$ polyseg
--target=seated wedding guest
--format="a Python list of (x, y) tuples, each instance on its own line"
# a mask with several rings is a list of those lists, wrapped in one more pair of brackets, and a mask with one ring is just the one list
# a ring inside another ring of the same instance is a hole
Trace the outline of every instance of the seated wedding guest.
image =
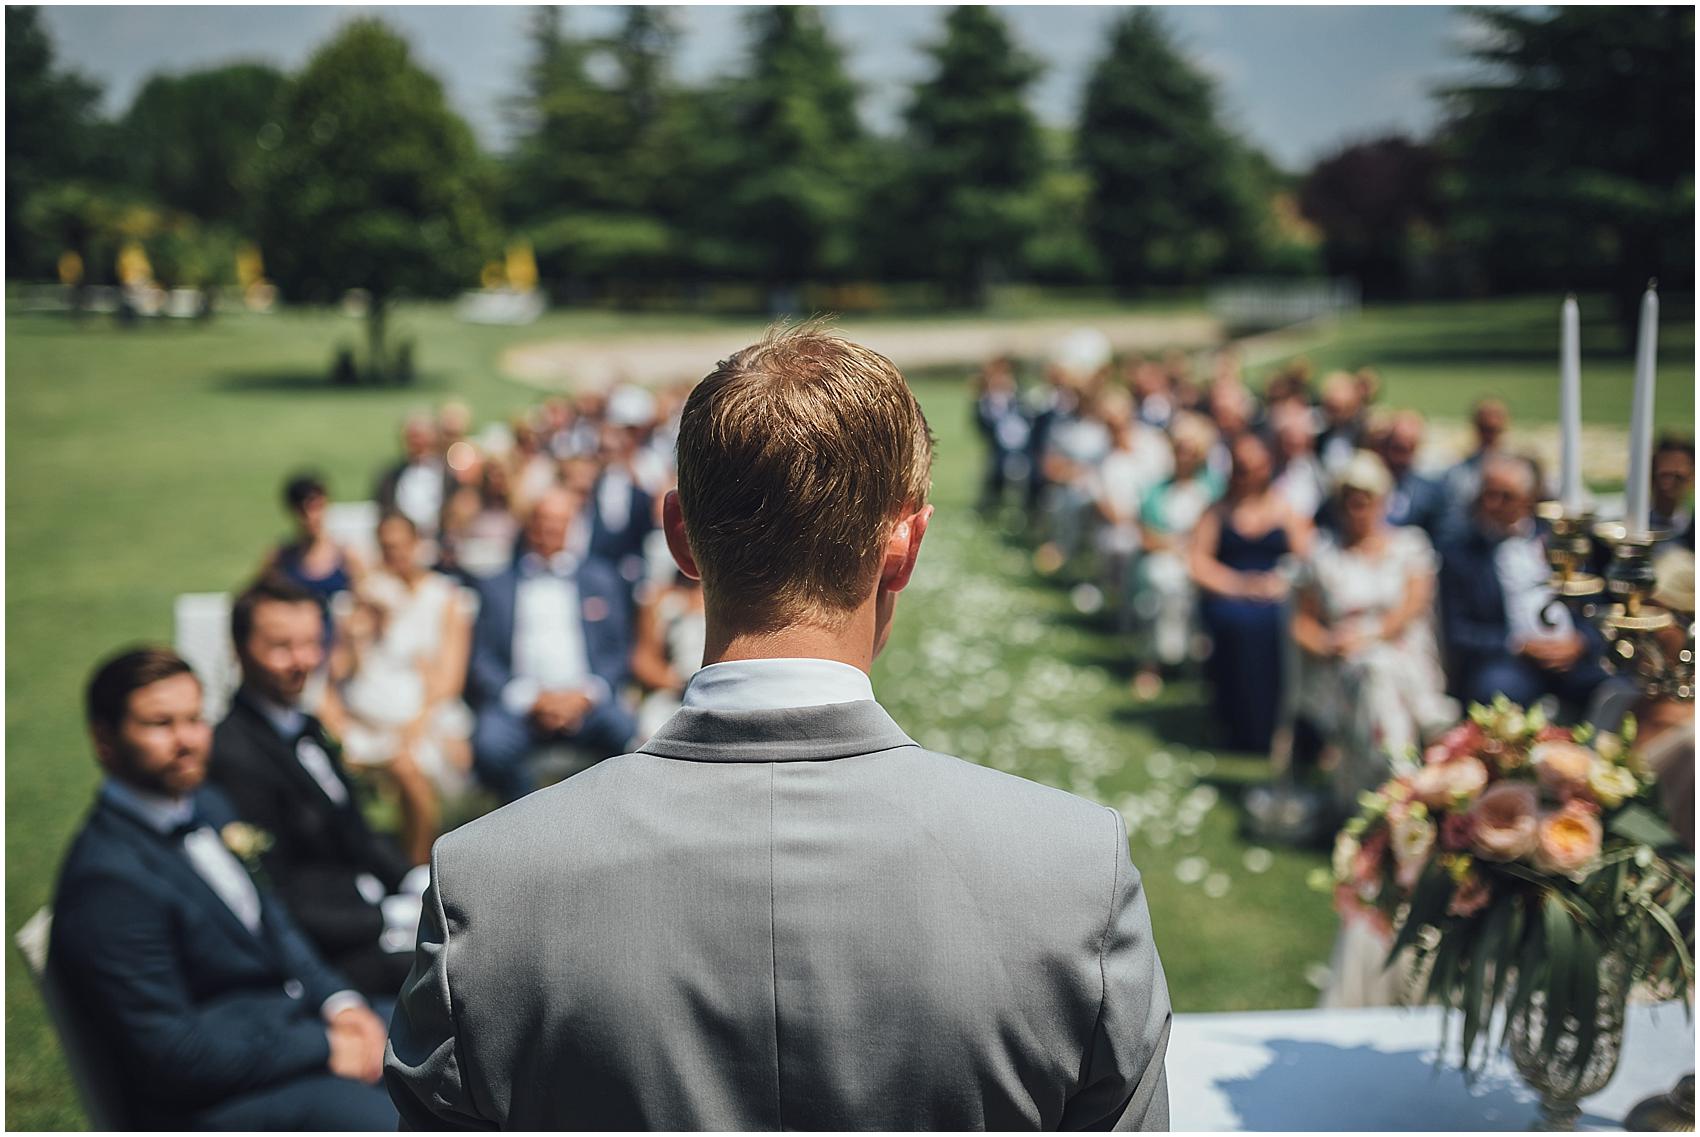
[(380, 476), (374, 496), (382, 512), (401, 512), (413, 521), (423, 536), (436, 539), (442, 512), (457, 483), (454, 475), (445, 462), (439, 445), (436, 426), (427, 415), (415, 414), (408, 417), (403, 428), (404, 457)]
[[(635, 587), (643, 579), (643, 554), (645, 539), (654, 526), (654, 499), (645, 484), (645, 475), (633, 465), (638, 443), (634, 430), (613, 421), (603, 427), (600, 455), (603, 466), (588, 500), (589, 556), (613, 567), (621, 580), (629, 614), (635, 601)], [(616, 399), (611, 413), (622, 409)]]
[(678, 709), (688, 680), (701, 668), (706, 631), (701, 583), (675, 569), (674, 579), (667, 587), (656, 590), (638, 608), (631, 665), (632, 676), (646, 691), (638, 711), (638, 737), (646, 740)]
[(1102, 378), (1113, 354), (1108, 339), (1091, 328), (1080, 328), (1068, 334), (1052, 347), (1044, 369), (1044, 383), (1029, 393), (1027, 412), (1031, 426), (1028, 442), (1029, 479), (1026, 503), (1030, 522), (1037, 522), (1042, 532), (1047, 528), (1044, 515), (1052, 499), (1047, 459), (1053, 449), (1053, 431), (1080, 418), (1084, 401)]
[(368, 826), (341, 761), (341, 747), (300, 704), (307, 680), (325, 658), (317, 632), (317, 608), (311, 595), (286, 579), (268, 576), (247, 587), (232, 603), (231, 631), (243, 677), (228, 714), (215, 731), (208, 779), (230, 799), (240, 819), (264, 833), (270, 845), (259, 857), (273, 886), (319, 952), (361, 991), (381, 997), (394, 996), (406, 974), (425, 873), (410, 873), (410, 862)]
[(539, 747), (553, 740), (565, 741), (607, 755), (622, 751), (636, 731), (636, 720), (621, 700), (631, 652), (626, 588), (613, 569), (599, 558), (576, 556), (568, 547), (568, 535), (582, 509), (581, 500), (564, 488), (554, 488), (537, 501), (525, 523), (520, 555), (508, 570), (478, 582), (481, 603), (475, 626), (465, 695), (474, 712), (474, 771), (479, 781), (505, 801), (517, 800), (535, 787), (529, 759)]
[[(491, 465), (501, 465), (512, 492), (514, 512), (523, 514), (534, 500), (554, 484), (558, 477), (558, 463), (545, 447), (541, 429), (532, 414), (521, 414), (513, 417), (510, 424), (513, 443), (503, 462)], [(486, 469), (484, 477), (487, 481), (490, 473)]]
[(1141, 505), (1140, 523), (1143, 551), (1136, 564), (1134, 614), (1146, 630), (1142, 664), (1132, 686), (1136, 697), (1152, 699), (1162, 691), (1164, 670), (1171, 671), (1189, 660), (1195, 635), (1196, 593), (1189, 573), (1190, 545), (1198, 520), (1222, 492), (1223, 485), (1207, 468), (1204, 460), (1215, 440), (1214, 428), (1199, 414), (1183, 411), (1172, 417), (1170, 428), (1174, 469), (1172, 475), (1149, 491)]
[(1277, 461), (1277, 472), (1271, 485), (1297, 515), (1307, 518), (1315, 516), (1330, 491), (1330, 477), (1315, 453), (1309, 410), (1289, 403), (1271, 413), (1271, 433)]
[(665, 498), (664, 533), (682, 571), (704, 582), (707, 657), (686, 688), (683, 708), (645, 745), (448, 834), (434, 848), (432, 889), (415, 970), (393, 1016), (385, 1074), (406, 1128), (741, 1130), (1167, 1129), (1165, 1058), (1171, 1019), (1167, 987), (1121, 817), (1103, 806), (917, 746), (876, 702), (867, 672), (891, 631), (896, 599), (912, 576), (929, 521), (930, 431), (902, 375), (875, 352), (806, 327), (779, 331), (717, 366), (690, 397), (679, 441), (679, 489)]
[(331, 661), (331, 671), (344, 712), (344, 759), (352, 766), (383, 768), (400, 790), (402, 851), (410, 862), (423, 865), (440, 830), (441, 796), (461, 793), (469, 786), (472, 716), (460, 697), (469, 659), (471, 619), (458, 582), (420, 564), (417, 529), (409, 519), (398, 513), (383, 517), (377, 530), (382, 563), (360, 585), (357, 604)]
[(1473, 528), (1473, 516), (1480, 490), (1482, 466), (1488, 458), (1501, 454), (1509, 423), (1509, 413), (1504, 401), (1488, 396), (1480, 400), (1472, 408), (1472, 426), (1476, 436), (1475, 448), (1470, 455), (1448, 470), (1442, 480), (1445, 501), (1436, 541), (1443, 546), (1465, 537)]
[(1684, 547), (1691, 549), (1695, 547), (1694, 517), (1691, 497), (1695, 480), (1695, 454), (1693, 440), (1668, 434), (1658, 440), (1651, 462), (1650, 528), (1670, 534), (1659, 543), (1659, 548)]
[(1444, 490), (1440, 482), (1417, 471), (1415, 461), (1422, 448), (1424, 421), (1419, 411), (1403, 410), (1393, 414), (1379, 452), (1393, 480), (1387, 503), (1387, 523), (1396, 526), (1414, 526), (1420, 529), (1433, 541), (1439, 529), (1446, 505)]
[(338, 545), (326, 531), (325, 521), (329, 502), (326, 485), (318, 475), (307, 473), (291, 477), (284, 487), (284, 501), (297, 530), (292, 539), (279, 547), (262, 568), (260, 576), (275, 571), (292, 580), (312, 594), (320, 605), (323, 621), (323, 640), (328, 649), (333, 635), (331, 601), (336, 594), (350, 590), (361, 575), (363, 567), (355, 553)]
[(1272, 487), (1272, 459), (1266, 444), (1256, 434), (1244, 433), (1233, 441), (1232, 471), (1224, 498), (1201, 517), (1191, 548), (1190, 567), (1192, 578), (1201, 591), (1200, 616), (1213, 645), (1207, 667), (1216, 719), (1225, 732), (1225, 743), (1234, 750), (1264, 754), (1270, 748), (1285, 681), (1282, 660), (1288, 619), (1283, 607), (1289, 591), (1288, 581), (1278, 569), (1284, 557), (1308, 555), (1312, 533), (1309, 519), (1296, 514)]
[(1099, 468), (1111, 450), (1112, 440), (1103, 393), (1083, 396), (1075, 413), (1059, 416), (1051, 425), (1043, 459), (1047, 488), (1042, 504), (1042, 523), (1046, 539), (1035, 553), (1034, 563), (1042, 572), (1054, 572), (1075, 558), (1093, 525)]
[(1250, 430), (1255, 410), (1255, 401), (1249, 390), (1242, 385), (1221, 385), (1212, 388), (1210, 396), (1203, 408), (1215, 426), (1216, 440), (1206, 460), (1210, 469), (1219, 479), (1227, 480), (1232, 464), (1232, 444), (1243, 434)]
[(1139, 420), (1147, 425), (1165, 430), (1178, 409), (1170, 374), (1159, 361), (1144, 359), (1135, 359), (1131, 361), (1128, 383), (1137, 401)]
[(1607, 676), (1600, 663), (1602, 641), (1590, 621), (1578, 622), (1550, 589), (1551, 567), (1532, 513), (1540, 481), (1531, 462), (1493, 453), (1482, 460), (1476, 508), (1468, 532), (1443, 548), (1440, 590), (1443, 636), (1452, 693), (1470, 703), (1490, 703), (1498, 693), (1527, 708), (1549, 693), (1557, 696), (1574, 713), (1583, 710)]
[(1137, 420), (1131, 395), (1124, 390), (1112, 387), (1099, 396), (1099, 408), (1110, 433), (1110, 449), (1092, 472), (1092, 498), (1098, 524), (1095, 540), (1108, 591), (1116, 599), (1118, 615), (1127, 624), (1132, 624), (1134, 583), (1131, 576), (1141, 544), (1140, 513), (1145, 496), (1174, 470), (1171, 445), (1164, 433)]
[(1006, 484), (1021, 484), (1027, 473), (1027, 445), (1031, 428), (1022, 407), (1012, 357), (1000, 356), (987, 364), (976, 378), (975, 423), (985, 445), (985, 466), (977, 507), (983, 513), (1002, 507)]
[(1299, 709), (1339, 753), (1334, 772), (1336, 805), (1344, 815), (1354, 811), (1360, 793), (1374, 789), (1394, 773), (1411, 765), (1423, 741), (1458, 722), (1460, 707), (1445, 695), (1445, 683), (1431, 617), (1437, 562), (1431, 544), (1419, 528), (1391, 526), (1385, 515), (1392, 480), (1380, 458), (1362, 450), (1342, 472), (1338, 493), (1339, 533), (1320, 535), (1300, 567), (1292, 632), (1300, 648)]
[(379, 1082), (390, 1007), (380, 1002), (376, 1011), (321, 959), (264, 880), (250, 876), (251, 841), (226, 797), (204, 784), (211, 733), (201, 714), (201, 688), (189, 665), (169, 649), (143, 647), (110, 657), (94, 672), (86, 691), (86, 718), (103, 778), (93, 809), (70, 847), (56, 887), (49, 957), (75, 1009), (109, 1053), (119, 1101), (132, 1128), (166, 1130), (393, 1130), (397, 1113)]
[(1319, 461), (1330, 476), (1336, 475), (1354, 456), (1361, 444), (1366, 406), (1363, 389), (1357, 376), (1341, 371), (1329, 374), (1322, 382), (1319, 403), (1321, 423), (1315, 446)]
[(446, 521), (449, 529), (444, 542), (453, 553), (452, 568), (455, 579), (470, 585), (507, 567), (513, 559), (520, 526), (511, 491), (511, 476), (503, 462), (489, 461), (484, 464), (476, 491), (458, 493)]

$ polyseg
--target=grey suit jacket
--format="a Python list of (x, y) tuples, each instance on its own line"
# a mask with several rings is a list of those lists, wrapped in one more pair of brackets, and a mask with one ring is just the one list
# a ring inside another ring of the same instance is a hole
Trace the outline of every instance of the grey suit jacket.
[(641, 751), (612, 759), (446, 835), (436, 844), (415, 963), (392, 1020), (385, 1078), (406, 1127), (618, 1130), (1168, 1128), (1165, 1064), (1171, 1003), (1120, 815), (1062, 792), (920, 748), (872, 701), (791, 710), (677, 713)]

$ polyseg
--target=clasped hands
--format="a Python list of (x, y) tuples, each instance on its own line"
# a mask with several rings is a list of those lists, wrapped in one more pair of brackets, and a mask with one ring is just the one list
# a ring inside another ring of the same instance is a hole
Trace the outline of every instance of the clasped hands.
[(361, 1005), (349, 1007), (337, 1013), (325, 1028), (330, 1049), (328, 1068), (335, 1076), (375, 1085), (382, 1077), (387, 1031), (386, 1025), (370, 1007)]
[(591, 698), (581, 692), (573, 690), (541, 692), (531, 710), (530, 716), (539, 730), (549, 734), (572, 732), (579, 728), (592, 706)]
[(1521, 648), (1521, 653), (1541, 668), (1550, 671), (1565, 671), (1580, 660), (1586, 649), (1586, 644), (1581, 635), (1572, 632), (1567, 635), (1538, 637), (1527, 640)]

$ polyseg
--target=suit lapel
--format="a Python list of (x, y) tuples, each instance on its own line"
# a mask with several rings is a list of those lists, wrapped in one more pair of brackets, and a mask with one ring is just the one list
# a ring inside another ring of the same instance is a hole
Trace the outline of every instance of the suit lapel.
[(210, 911), (215, 922), (223, 926), (232, 939), (248, 948), (261, 950), (268, 959), (276, 961), (269, 942), (249, 930), (224, 900), (195, 869), (186, 852), (174, 845), (171, 838), (162, 835), (120, 809), (104, 804), (100, 807), (112, 821), (112, 829), (132, 850), (140, 863), (149, 867), (158, 877), (175, 882), (177, 894)]

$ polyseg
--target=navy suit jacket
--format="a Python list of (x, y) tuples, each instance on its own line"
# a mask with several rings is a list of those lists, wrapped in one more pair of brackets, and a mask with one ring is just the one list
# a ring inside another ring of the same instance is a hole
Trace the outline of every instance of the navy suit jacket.
[(631, 490), (629, 512), (623, 528), (616, 531), (610, 528), (603, 514), (600, 499), (601, 477), (589, 498), (591, 518), (590, 556), (618, 566), (628, 557), (643, 557), (646, 536), (654, 528), (653, 497), (633, 481)]
[[(1446, 654), (1449, 685), (1455, 695), (1462, 690), (1469, 676), (1486, 663), (1508, 656), (1509, 625), (1503, 590), (1494, 565), (1497, 542), (1490, 541), (1472, 522), (1468, 530), (1443, 548), (1438, 593), (1440, 601), (1443, 648)], [(1598, 631), (1586, 620), (1576, 620), (1576, 629), (1588, 640), (1592, 654), (1602, 647)]]
[[(110, 1048), (126, 1107), (147, 1124), (164, 1125), (239, 1094), (326, 1069), (330, 1049), (319, 1010), (326, 997), (350, 985), (324, 963), (268, 888), (259, 887), (263, 918), (260, 934), (251, 933), (195, 870), (178, 843), (104, 800), (98, 801), (63, 864), (55, 898), (49, 958), (78, 1010)], [(201, 813), (216, 830), (237, 819), (236, 811), (218, 790), (204, 786), (195, 796)]]
[[(616, 696), (627, 678), (632, 645), (626, 592), (616, 571), (607, 562), (594, 557), (581, 560), (575, 581), (579, 596), (582, 636), (591, 673), (603, 679)], [(518, 560), (506, 570), (478, 583), (481, 602), (474, 628), (466, 691), (466, 700), (475, 711), (499, 702), (502, 690), (513, 677), (513, 648), (518, 587), (523, 575)]]

